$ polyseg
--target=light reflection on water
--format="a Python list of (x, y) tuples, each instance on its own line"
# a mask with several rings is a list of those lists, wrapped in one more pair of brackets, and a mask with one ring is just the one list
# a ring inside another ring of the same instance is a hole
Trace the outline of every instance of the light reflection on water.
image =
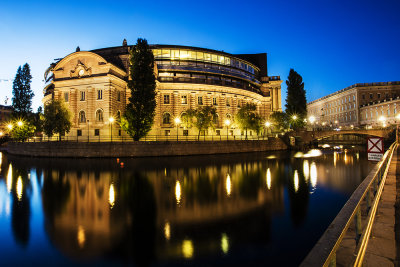
[[(148, 159), (124, 159), (124, 169), (120, 168), (119, 160), (111, 159), (84, 160), (64, 159), (34, 159), (13, 157), (1, 154), (0, 191), (0, 231), (3, 241), (0, 245), (0, 263), (28, 263), (33, 261), (43, 263), (93, 263), (112, 264), (128, 262), (143, 265), (151, 263), (187, 264), (193, 261), (211, 265), (223, 261), (239, 264), (253, 260), (261, 264), (274, 263), (297, 265), (314, 244), (354, 190), (367, 174), (369, 166), (362, 152), (340, 151), (333, 153), (310, 151), (305, 153), (262, 153), (197, 157)], [(41, 253), (30, 253), (33, 248)], [(284, 256), (290, 250), (290, 257)]]

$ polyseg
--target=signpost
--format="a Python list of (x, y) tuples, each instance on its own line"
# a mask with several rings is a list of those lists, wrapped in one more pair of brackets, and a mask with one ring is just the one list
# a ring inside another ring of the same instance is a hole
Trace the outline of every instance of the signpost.
[(378, 161), (382, 158), (384, 153), (383, 138), (379, 137), (368, 137), (367, 140), (367, 146), (368, 160), (371, 161)]

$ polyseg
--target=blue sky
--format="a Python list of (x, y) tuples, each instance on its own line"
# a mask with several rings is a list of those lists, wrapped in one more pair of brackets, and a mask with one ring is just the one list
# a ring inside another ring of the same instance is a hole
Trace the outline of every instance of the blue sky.
[[(82, 51), (120, 45), (125, 37), (129, 45), (134, 44), (138, 37), (146, 38), (150, 43), (188, 45), (220, 50), (230, 53), (251, 53), (268, 52), (269, 76), (280, 75), (282, 80), (286, 80), (289, 70), (293, 68), (303, 76), (308, 101), (312, 100), (356, 83), (367, 82), (400, 81), (400, 66), (400, 1), (393, 0), (367, 1), (318, 0), (244, 1), (106, 1), (15, 1), (1, 0), (0, 8), (0, 79), (13, 79), (18, 66), (27, 62), (31, 65), (33, 77), (32, 87), (36, 95), (33, 101), (34, 110), (41, 104), (43, 83), (43, 72), (54, 59), (63, 57), (72, 52), (79, 45)], [(5, 97), (12, 98), (12, 82), (1, 81), (0, 86), (0, 104), (4, 104)], [(282, 83), (282, 103), (286, 96), (286, 84)]]

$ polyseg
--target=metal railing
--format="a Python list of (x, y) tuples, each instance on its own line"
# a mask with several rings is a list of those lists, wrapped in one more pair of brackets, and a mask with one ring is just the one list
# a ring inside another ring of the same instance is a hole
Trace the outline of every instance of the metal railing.
[[(381, 195), (385, 182), (393, 153), (398, 145), (396, 141), (390, 147), (381, 160), (358, 187), (314, 247), (303, 261), (300, 266), (336, 266), (336, 253), (351, 224), (355, 223), (355, 238), (356, 242), (355, 253), (355, 258), (351, 264), (354, 266), (362, 266), (362, 264), (367, 247), (377, 209)], [(362, 229), (362, 209), (367, 215), (364, 229)]]
[[(267, 140), (271, 138), (276, 138), (276, 135), (247, 135), (247, 139), (245, 135), (191, 135), (172, 135), (148, 135), (140, 139), (139, 141), (153, 142), (160, 141), (173, 141), (177, 142), (186, 141), (222, 141), (255, 140)], [(55, 142), (59, 141), (78, 142), (132, 142), (133, 138), (125, 135), (121, 136), (100, 135), (98, 136), (65, 136), (57, 137), (59, 136), (47, 137), (48, 136), (40, 137), (33, 137), (26, 140), (23, 142)]]

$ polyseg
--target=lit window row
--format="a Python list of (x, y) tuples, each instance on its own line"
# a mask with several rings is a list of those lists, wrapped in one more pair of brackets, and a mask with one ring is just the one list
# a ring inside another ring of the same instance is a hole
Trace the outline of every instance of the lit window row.
[(183, 60), (190, 60), (204, 62), (212, 62), (217, 64), (230, 66), (245, 70), (255, 75), (256, 70), (248, 64), (242, 61), (236, 59), (232, 57), (205, 52), (196, 51), (179, 49), (153, 49), (153, 52), (156, 59), (160, 59)]

